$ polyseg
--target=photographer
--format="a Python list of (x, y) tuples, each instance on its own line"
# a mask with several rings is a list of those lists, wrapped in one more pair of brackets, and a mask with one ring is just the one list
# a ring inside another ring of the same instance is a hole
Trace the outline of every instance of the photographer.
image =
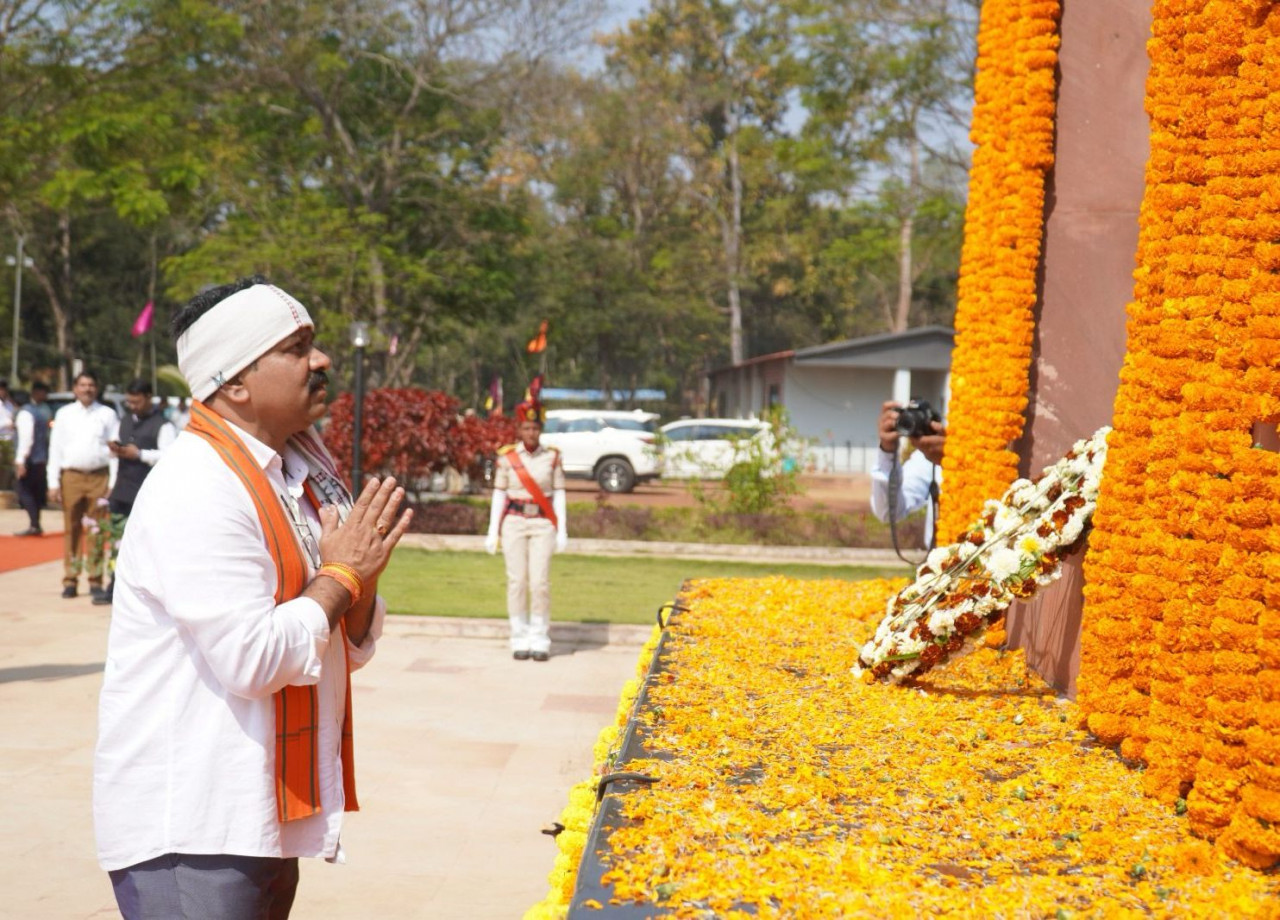
[[(929, 504), (935, 486), (941, 479), (940, 464), (944, 453), (946, 436), (945, 429), (934, 411), (926, 404), (913, 401), (905, 407), (890, 400), (883, 404), (878, 424), (879, 451), (875, 467), (872, 471), (871, 510), (881, 522), (889, 519), (900, 520)], [(907, 434), (916, 449), (904, 463), (898, 465), (898, 453), (901, 436), (900, 421), (908, 432), (933, 432), (929, 434)], [(926, 524), (926, 534), (933, 534), (933, 510), (930, 506), (930, 514)], [(901, 476), (896, 488), (891, 489), (891, 479)], [(891, 502), (891, 493), (896, 493), (896, 502)]]

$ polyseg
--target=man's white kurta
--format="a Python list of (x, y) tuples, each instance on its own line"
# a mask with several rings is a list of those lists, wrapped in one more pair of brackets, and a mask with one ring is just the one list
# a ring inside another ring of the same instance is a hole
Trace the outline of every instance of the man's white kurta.
[[(103, 685), (94, 773), (94, 812), (99, 861), (104, 870), (124, 868), (166, 853), (336, 858), (343, 810), (341, 734), (347, 680), (341, 641), (333, 641), (321, 605), (306, 597), (275, 606), (276, 574), (253, 503), (241, 482), (204, 439), (183, 431), (144, 482), (133, 509), (119, 558)], [(276, 818), (274, 692), (288, 684), (318, 684), (320, 814), (281, 825)], [(297, 499), (318, 542), (320, 521), (302, 494), (306, 465), (289, 449), (285, 457), (236, 428), (276, 489)], [(368, 662), (382, 628), (386, 605), (379, 598), (370, 632), (362, 647), (348, 646), (352, 670)]]

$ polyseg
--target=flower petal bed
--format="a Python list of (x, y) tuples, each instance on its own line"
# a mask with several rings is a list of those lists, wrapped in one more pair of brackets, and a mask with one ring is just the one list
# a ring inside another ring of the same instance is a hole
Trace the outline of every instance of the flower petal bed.
[(1242, 867), (1190, 833), (1185, 816), (1142, 794), (1141, 775), (1081, 728), (1079, 712), (1027, 669), (1022, 654), (984, 647), (905, 686), (864, 684), (849, 672), (890, 596), (904, 581), (800, 581), (772, 578), (694, 581), (681, 599), (688, 607), (668, 629), (660, 671), (651, 678), (638, 716), (644, 748), (661, 758), (613, 765), (657, 776), (657, 784), (621, 796), (624, 823), (610, 833), (600, 858), (614, 898), (575, 906), (575, 917), (614, 905), (644, 905), (645, 915), (699, 918), (766, 917), (1063, 916), (1280, 917), (1280, 877)]

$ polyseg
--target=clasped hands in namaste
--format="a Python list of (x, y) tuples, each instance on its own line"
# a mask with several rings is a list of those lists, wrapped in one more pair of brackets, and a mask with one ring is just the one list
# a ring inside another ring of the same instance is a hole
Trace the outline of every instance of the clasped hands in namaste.
[(345, 522), (339, 523), (338, 508), (328, 504), (319, 511), (322, 530), (320, 541), (320, 556), (323, 563), (338, 563), (352, 568), (366, 585), (371, 584), (384, 569), (393, 550), (407, 530), (414, 511), (407, 509), (397, 515), (397, 511), (405, 495), (405, 489), (398, 487), (394, 476), (381, 480), (373, 476), (366, 481)]

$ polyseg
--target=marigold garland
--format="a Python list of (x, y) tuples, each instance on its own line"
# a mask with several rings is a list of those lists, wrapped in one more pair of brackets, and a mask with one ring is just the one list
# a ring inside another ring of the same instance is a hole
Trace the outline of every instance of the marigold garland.
[(859, 643), (870, 635), (886, 599), (905, 582), (768, 579), (698, 580), (684, 596), (688, 607), (667, 635), (662, 679), (651, 682), (640, 716), (645, 746), (664, 758), (617, 765), (659, 777), (659, 782), (620, 797), (625, 821), (611, 831), (603, 858), (614, 904), (641, 904), (648, 914), (684, 918), (827, 918), (945, 916), (1028, 916), (1276, 917), (1280, 877), (1241, 871), (1188, 832), (1187, 819), (1141, 795), (1141, 776), (1075, 726), (1080, 714), (1028, 671), (1023, 654), (983, 648), (921, 678), (912, 690), (848, 680)]
[(946, 475), (938, 522), (939, 543), (954, 542), (981, 510), (985, 500), (1000, 493), (1017, 477), (1018, 457), (1009, 447), (1023, 432), (1034, 333), (1038, 267), (1043, 233), (1044, 179), (1053, 162), (1059, 5), (1058, 0), (985, 0), (981, 11), (971, 139), (975, 146), (969, 181), (955, 320), (956, 338), (952, 358), (947, 451), (942, 465)]
[(1280, 862), (1280, 763), (1280, 457), (1252, 447), (1251, 423), (1280, 419), (1280, 104), (1280, 9), (1262, 0), (1158, 0), (1154, 5), (1146, 106), (1151, 120), (1151, 150), (1141, 213), (1135, 300), (1129, 307), (1128, 346), (1116, 402), (1108, 463), (1084, 571), (1087, 584), (1078, 697), (1090, 730), (1147, 764), (1143, 789), (1170, 805), (1183, 800), (1193, 829), (1248, 866), (1263, 867)]

